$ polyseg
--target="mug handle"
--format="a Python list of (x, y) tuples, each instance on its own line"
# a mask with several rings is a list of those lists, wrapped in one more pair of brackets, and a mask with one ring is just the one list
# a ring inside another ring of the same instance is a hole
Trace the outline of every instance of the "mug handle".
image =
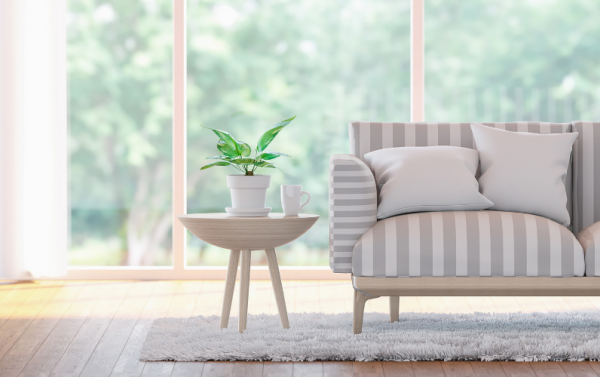
[(298, 210), (302, 209), (306, 204), (310, 201), (311, 197), (309, 193), (305, 191), (302, 191), (301, 194), (301, 198), (303, 195), (307, 195), (308, 197), (308, 199), (302, 204), (301, 205)]

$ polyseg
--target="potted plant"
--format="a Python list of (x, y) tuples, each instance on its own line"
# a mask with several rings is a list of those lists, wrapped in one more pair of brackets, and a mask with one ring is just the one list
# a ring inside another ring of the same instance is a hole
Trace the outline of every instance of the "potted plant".
[(270, 185), (270, 175), (264, 175), (254, 174), (258, 168), (277, 168), (271, 161), (281, 156), (289, 157), (289, 155), (265, 150), (282, 129), (295, 119), (295, 116), (276, 123), (259, 138), (255, 151), (255, 156), (251, 158), (252, 150), (249, 144), (236, 139), (227, 132), (206, 127), (214, 132), (219, 138), (217, 148), (222, 155), (207, 157), (207, 159), (218, 160), (202, 167), (201, 171), (216, 166), (230, 166), (239, 170), (242, 174), (227, 175), (227, 184), (231, 192), (233, 209), (256, 209), (265, 208), (267, 190)]

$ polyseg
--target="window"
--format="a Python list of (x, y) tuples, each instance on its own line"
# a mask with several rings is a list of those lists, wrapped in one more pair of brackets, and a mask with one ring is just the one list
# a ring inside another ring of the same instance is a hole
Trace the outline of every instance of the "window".
[[(258, 2), (189, 0), (187, 9), (188, 27), (187, 92), (188, 212), (223, 212), (231, 203), (224, 175), (238, 173), (232, 168), (215, 168), (199, 172), (207, 156), (217, 154), (215, 136), (201, 125), (225, 130), (252, 145), (265, 130), (277, 121), (297, 115), (296, 119), (275, 139), (270, 149), (291, 154), (292, 158), (279, 158), (276, 162), (281, 171), (265, 171), (273, 177), (266, 205), (281, 213), (280, 184), (303, 184), (303, 189), (311, 193), (312, 200), (303, 211), (320, 214), (321, 218), (309, 232), (293, 243), (280, 248), (279, 261), (282, 266), (328, 266), (328, 162), (332, 153), (348, 153), (348, 120), (366, 120), (409, 119), (410, 21), (410, 3), (406, 1), (369, 0), (295, 1), (266, 0)], [(228, 254), (199, 240), (188, 233), (188, 265), (227, 265)], [(254, 264), (266, 265), (264, 253), (254, 253)]]
[(68, 69), (69, 89), (70, 159), (69, 171), (71, 244), (69, 254), (69, 266), (161, 266), (172, 265), (171, 228), (171, 179), (171, 127), (172, 115), (171, 96), (172, 80), (171, 67), (172, 39), (171, 4), (169, 0), (133, 1), (70, 0), (68, 11)]
[[(133, 1), (101, 0), (70, 0), (68, 33), (70, 148), (71, 278), (222, 278), (229, 253), (215, 249), (184, 232), (174, 215), (186, 212), (221, 211), (231, 203), (224, 176), (236, 172), (227, 168), (199, 171), (207, 156), (215, 154), (215, 136), (200, 125), (226, 130), (252, 145), (271, 124), (296, 114), (298, 118), (277, 137), (271, 148), (293, 155), (276, 161), (282, 171), (273, 172), (267, 205), (280, 213), (279, 184), (302, 184), (313, 198), (305, 210), (322, 215), (316, 226), (299, 240), (279, 250), (283, 274), (301, 265), (319, 272), (328, 264), (328, 161), (331, 154), (348, 152), (347, 123), (352, 120), (407, 121), (509, 121), (520, 120), (567, 121), (600, 116), (596, 40), (600, 40), (599, 7), (591, 1), (541, 0), (472, 1), (450, 0), (259, 0), (155, 0)], [(256, 253), (255, 265), (266, 264), (261, 253)]]
[(509, 121), (532, 120), (566, 122), (578, 119), (591, 119), (599, 115), (598, 88), (600, 73), (597, 68), (600, 27), (594, 20), (600, 16), (600, 8), (596, 2), (583, 1), (511, 0), (495, 1), (425, 0), (425, 45), (426, 121)]

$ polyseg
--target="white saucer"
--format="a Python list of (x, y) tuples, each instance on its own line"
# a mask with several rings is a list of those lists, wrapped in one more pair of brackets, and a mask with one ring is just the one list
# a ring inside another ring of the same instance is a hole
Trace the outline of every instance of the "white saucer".
[(226, 207), (225, 209), (229, 216), (244, 217), (264, 217), (268, 216), (271, 211), (272, 207), (258, 208), (238, 208)]

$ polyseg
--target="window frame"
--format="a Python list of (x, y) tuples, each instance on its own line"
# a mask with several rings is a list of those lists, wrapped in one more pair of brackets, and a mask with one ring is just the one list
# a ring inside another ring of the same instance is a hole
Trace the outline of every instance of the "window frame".
[[(172, 0), (173, 48), (172, 58), (173, 76), (172, 86), (173, 90), (172, 153), (172, 251), (173, 265), (164, 267), (104, 266), (69, 266), (66, 279), (73, 280), (86, 279), (164, 279), (183, 280), (206, 279), (225, 279), (228, 266), (204, 267), (200, 266), (194, 267), (186, 266), (186, 240), (187, 232), (176, 216), (187, 213), (187, 176), (186, 130), (187, 110), (186, 98), (187, 56), (187, 39), (186, 0)], [(410, 67), (410, 110), (412, 122), (421, 122), (424, 118), (424, 0), (410, 0), (411, 5), (410, 20), (410, 40), (411, 46)], [(328, 266), (280, 266), (281, 278), (285, 280), (350, 280), (350, 274), (334, 274)], [(252, 275), (254, 279), (270, 279), (267, 266), (252, 266)]]

